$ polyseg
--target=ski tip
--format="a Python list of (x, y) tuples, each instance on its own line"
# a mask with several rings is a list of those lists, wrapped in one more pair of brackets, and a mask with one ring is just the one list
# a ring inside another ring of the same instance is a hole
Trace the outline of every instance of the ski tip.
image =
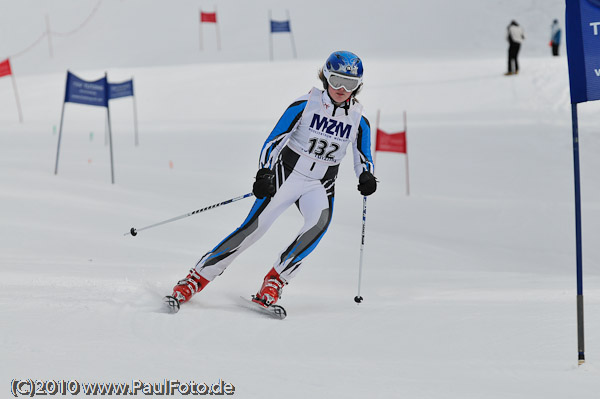
[(177, 313), (180, 309), (180, 303), (175, 297), (171, 296), (165, 296), (163, 299), (169, 313)]
[(253, 295), (249, 298), (242, 296), (240, 296), (245, 307), (261, 313), (275, 319), (284, 319), (287, 315), (286, 310), (281, 306), (277, 305), (273, 305), (266, 307), (260, 303), (254, 300), (255, 296)]
[(272, 310), (276, 317), (280, 319), (285, 319), (287, 315), (287, 313), (285, 309), (281, 306), (277, 305), (271, 305)]

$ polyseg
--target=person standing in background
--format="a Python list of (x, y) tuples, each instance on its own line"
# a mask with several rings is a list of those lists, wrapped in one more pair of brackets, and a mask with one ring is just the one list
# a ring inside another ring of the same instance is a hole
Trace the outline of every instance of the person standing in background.
[[(518, 62), (518, 54), (522, 43), (525, 39), (523, 30), (514, 19), (507, 28), (507, 39), (509, 43), (508, 58), (508, 70), (504, 75), (509, 75), (518, 74), (519, 69)], [(514, 69), (512, 68), (514, 63)]]
[(559, 49), (561, 37), (561, 28), (559, 24), (558, 19), (554, 19), (554, 20), (551, 26), (551, 36), (550, 45), (552, 49), (552, 53), (554, 57), (559, 55)]

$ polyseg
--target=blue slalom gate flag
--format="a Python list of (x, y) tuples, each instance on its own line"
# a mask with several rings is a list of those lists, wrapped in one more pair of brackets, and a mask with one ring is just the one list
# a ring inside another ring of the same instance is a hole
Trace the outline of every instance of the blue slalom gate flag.
[(137, 146), (139, 142), (138, 138), (137, 115), (137, 109), (134, 91), (133, 78), (130, 80), (118, 83), (108, 83), (108, 96), (109, 100), (127, 97), (132, 97), (133, 103), (134, 118), (135, 136), (135, 145)]
[(585, 363), (584, 316), (583, 283), (583, 256), (581, 190), (579, 152), (579, 142), (577, 104), (600, 99), (600, 0), (566, 0), (566, 34), (571, 100), (572, 119), (575, 208), (575, 235), (577, 294), (577, 327), (578, 365)]
[(131, 80), (119, 83), (109, 83), (109, 99), (113, 99), (125, 97), (132, 96), (134, 95), (133, 82), (133, 78)]
[(272, 19), (271, 14), (271, 10), (269, 10), (269, 17), (271, 33), (269, 36), (270, 52), (270, 60), (273, 61), (273, 33), (289, 33), (290, 39), (291, 41), (294, 58), (297, 58), (294, 40), (290, 24), (291, 19), (288, 11), (286, 9), (287, 19), (283, 21), (277, 21)]
[(67, 71), (66, 87), (65, 92), (65, 96), (62, 108), (58, 139), (56, 160), (55, 167), (55, 176), (58, 172), (58, 168), (65, 108), (67, 102), (96, 106), (106, 107), (108, 134), (110, 149), (111, 177), (112, 185), (115, 181), (114, 176), (113, 149), (112, 140), (112, 132), (110, 119), (109, 98), (109, 86), (106, 73), (103, 78), (93, 81), (86, 81)]
[(290, 24), (290, 20), (284, 21), (277, 21), (271, 20), (271, 33), (286, 32), (291, 32)]
[(566, 0), (566, 34), (571, 100), (572, 104), (600, 99), (600, 0)]
[(65, 95), (65, 102), (70, 102), (88, 105), (108, 107), (108, 85), (106, 76), (95, 81), (87, 81), (80, 78), (68, 71)]

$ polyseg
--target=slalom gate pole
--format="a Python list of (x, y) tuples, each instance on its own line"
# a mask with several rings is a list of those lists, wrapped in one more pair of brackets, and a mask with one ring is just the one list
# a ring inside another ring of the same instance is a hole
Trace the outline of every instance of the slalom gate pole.
[(364, 247), (365, 237), (366, 217), (367, 203), (367, 197), (363, 195), (362, 227), (361, 239), (360, 254), (359, 263), (358, 286), (358, 290), (357, 294), (353, 300), (358, 304), (362, 302), (364, 298), (360, 295), (362, 274), (363, 260)]
[[(109, 146), (110, 153), (111, 171), (111, 183), (113, 184), (115, 183), (114, 172), (113, 150), (112, 131), (110, 113), (109, 106), (109, 102), (107, 101), (106, 109), (107, 113), (108, 128)], [(105, 71), (105, 77), (107, 84), (106, 90), (108, 91), (108, 81), (107, 74)]]
[[(59, 159), (61, 142), (62, 133), (65, 107), (66, 102), (64, 101), (63, 101), (60, 124), (58, 139), (57, 148), (57, 152), (55, 166), (55, 175), (57, 175)], [(67, 72), (67, 77), (68, 75), (68, 70)]]
[(222, 202), (205, 207), (170, 219), (137, 229), (133, 227), (128, 232), (123, 235), (127, 236), (128, 235), (135, 236), (141, 231), (155, 227), (181, 219), (215, 208), (224, 205), (229, 204), (248, 197), (253, 196), (253, 193), (247, 193), (247, 194), (226, 200)]
[(578, 364), (581, 365), (585, 363), (584, 324), (584, 311), (583, 288), (583, 275), (582, 236), (581, 213), (580, 165), (579, 164), (579, 137), (578, 126), (577, 103), (572, 103), (572, 121), (573, 143), (574, 176), (575, 198), (575, 216), (576, 238), (576, 265), (577, 287), (577, 326)]

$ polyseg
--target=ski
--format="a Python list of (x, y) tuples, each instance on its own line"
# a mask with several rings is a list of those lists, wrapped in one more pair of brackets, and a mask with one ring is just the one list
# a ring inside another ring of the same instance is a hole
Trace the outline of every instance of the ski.
[(167, 309), (170, 313), (177, 313), (180, 309), (180, 304), (179, 300), (172, 296), (165, 296), (163, 300)]
[[(247, 308), (263, 314), (273, 318), (280, 319), (284, 319), (287, 315), (286, 310), (282, 306), (276, 305), (272, 305), (268, 307), (264, 307), (248, 298), (240, 296), (241, 302), (243, 306)], [(174, 297), (169, 295), (164, 297), (163, 301), (169, 313), (175, 313), (179, 312), (180, 308), (180, 303), (178, 299)]]
[(280, 319), (284, 319), (287, 315), (286, 310), (282, 306), (276, 305), (272, 305), (268, 307), (264, 307), (248, 298), (240, 296), (241, 302), (243, 306), (247, 308), (263, 314), (273, 318)]

